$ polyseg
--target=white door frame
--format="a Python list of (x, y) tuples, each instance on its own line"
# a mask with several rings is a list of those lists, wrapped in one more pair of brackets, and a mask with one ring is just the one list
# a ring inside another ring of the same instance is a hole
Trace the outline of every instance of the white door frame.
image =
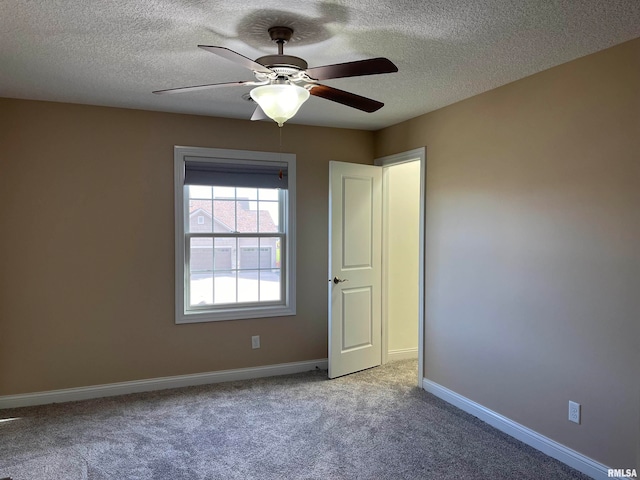
[[(426, 179), (426, 147), (421, 147), (416, 149), (375, 159), (374, 165), (385, 167), (418, 160), (420, 164), (420, 195), (419, 218), (419, 280), (418, 333), (418, 373), (417, 384), (421, 389), (424, 372), (424, 335), (425, 307), (424, 303), (425, 281), (425, 235)], [(388, 320), (385, 307), (383, 308), (382, 321), (382, 364), (386, 363), (388, 355)], [(383, 280), (382, 289), (383, 302), (386, 302), (387, 289), (385, 280)], [(384, 260), (383, 263), (383, 279), (388, 278), (384, 271)], [(386, 232), (386, 226), (383, 225), (383, 232)]]

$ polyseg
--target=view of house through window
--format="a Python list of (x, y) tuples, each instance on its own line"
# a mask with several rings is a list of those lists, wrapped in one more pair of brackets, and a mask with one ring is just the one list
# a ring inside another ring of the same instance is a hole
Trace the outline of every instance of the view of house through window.
[(185, 196), (188, 201), (188, 216), (185, 220), (187, 283), (187, 293), (188, 309), (210, 308), (215, 305), (223, 305), (282, 302), (284, 297), (283, 280), (285, 233), (281, 220), (283, 216), (285, 190), (266, 188), (242, 188), (219, 186), (185, 185)]

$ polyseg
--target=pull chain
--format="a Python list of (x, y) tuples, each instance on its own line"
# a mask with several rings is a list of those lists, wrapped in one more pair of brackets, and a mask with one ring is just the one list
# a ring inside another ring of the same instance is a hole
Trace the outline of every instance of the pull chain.
[[(282, 161), (282, 127), (279, 127), (279, 157), (281, 163)], [(283, 178), (283, 173), (282, 169), (280, 169), (279, 174), (279, 179), (282, 180)]]

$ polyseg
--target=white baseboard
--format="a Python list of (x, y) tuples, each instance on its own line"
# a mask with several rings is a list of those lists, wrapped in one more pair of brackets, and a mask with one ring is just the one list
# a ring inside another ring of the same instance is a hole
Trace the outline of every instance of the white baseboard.
[(388, 351), (387, 358), (388, 361), (404, 360), (409, 359), (418, 359), (418, 348), (399, 349), (393, 350)]
[(158, 390), (249, 379), (290, 374), (308, 371), (318, 368), (324, 370), (328, 369), (328, 359), (323, 359), (229, 370), (149, 379), (83, 387), (5, 396), (0, 396), (0, 409), (12, 408), (66, 402)]
[(424, 390), (431, 393), (445, 401), (480, 419), (501, 431), (546, 454), (595, 479), (608, 479), (608, 467), (522, 425), (436, 383), (424, 378), (423, 383)]

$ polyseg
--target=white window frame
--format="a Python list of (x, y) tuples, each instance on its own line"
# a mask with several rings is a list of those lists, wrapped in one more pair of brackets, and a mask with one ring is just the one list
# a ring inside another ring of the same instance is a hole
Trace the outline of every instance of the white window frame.
[[(174, 146), (174, 196), (175, 218), (175, 324), (247, 319), (269, 317), (290, 316), (296, 314), (296, 284), (295, 280), (296, 262), (295, 220), (296, 216), (296, 154), (181, 146)], [(285, 244), (282, 250), (285, 257), (282, 271), (284, 278), (284, 298), (282, 303), (277, 305), (237, 304), (230, 307), (221, 307), (215, 306), (210, 309), (187, 309), (187, 301), (189, 292), (187, 275), (188, 271), (188, 260), (185, 242), (186, 234), (185, 230), (188, 220), (188, 202), (185, 202), (185, 158), (201, 157), (198, 161), (238, 160), (252, 163), (269, 162), (282, 162), (288, 165), (288, 183), (285, 213), (281, 218), (284, 223)]]

